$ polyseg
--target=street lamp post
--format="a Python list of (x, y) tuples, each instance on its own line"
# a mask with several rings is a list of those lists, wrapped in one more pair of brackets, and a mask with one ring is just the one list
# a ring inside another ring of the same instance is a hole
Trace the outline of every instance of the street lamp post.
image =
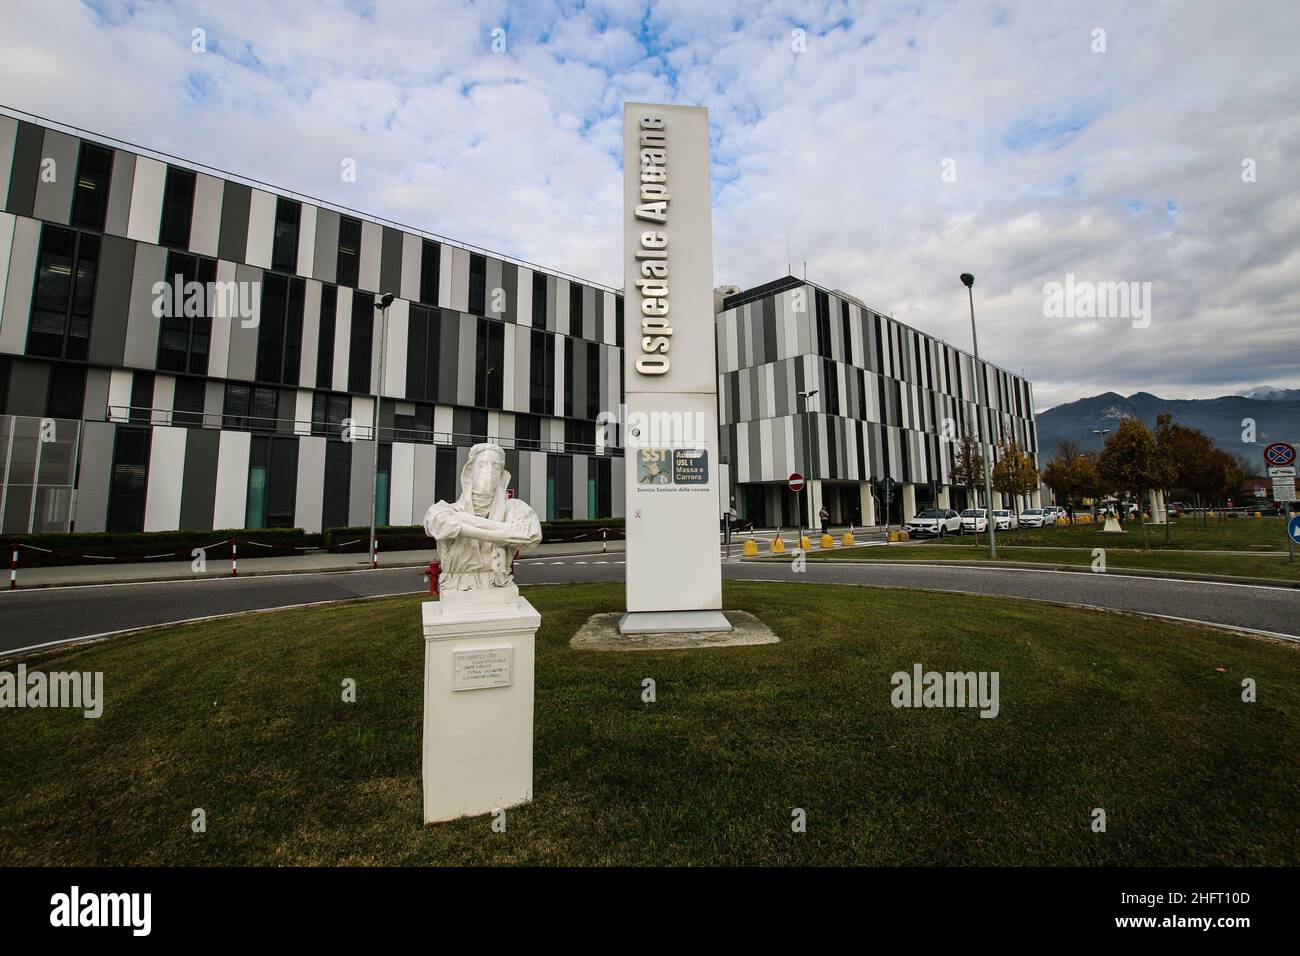
[[(809, 474), (805, 474), (805, 487), (807, 502), (807, 511), (808, 527), (811, 531), (813, 517), (811, 508), (812, 504), (811, 491), (811, 445), (810, 438), (811, 420), (807, 420), (805, 424), (804, 444), (805, 448), (805, 471)], [(810, 411), (810, 400), (818, 393), (818, 389), (797, 392), (798, 397), (804, 400), (805, 412)], [(801, 547), (803, 535), (801, 526), (799, 543)]]
[(377, 567), (376, 515), (377, 511), (377, 486), (380, 449), (379, 429), (380, 407), (382, 396), (385, 356), (387, 318), (388, 310), (395, 297), (393, 293), (385, 293), (373, 306), (381, 312), (381, 327), (377, 389), (374, 399), (372, 434), (374, 445), (372, 464), (372, 486), (371, 491), (369, 553), (371, 568)]
[(983, 463), (987, 526), (989, 537), (990, 557), (995, 560), (997, 556), (996, 546), (995, 521), (992, 512), (991, 481), (989, 459), (990, 450), (986, 437), (985, 417), (988, 409), (987, 385), (986, 378), (980, 364), (973, 303), (973, 291), (974, 275), (966, 273), (960, 276), (962, 283), (967, 287), (971, 318), (973, 352), (975, 364), (975, 372), (980, 384), (980, 396), (982, 406), (979, 417), (979, 434), (982, 447), (981, 456)]

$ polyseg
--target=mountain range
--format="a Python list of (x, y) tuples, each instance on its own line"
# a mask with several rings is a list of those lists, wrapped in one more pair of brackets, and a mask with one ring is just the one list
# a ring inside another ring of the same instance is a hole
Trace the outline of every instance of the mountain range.
[[(1051, 459), (1062, 439), (1072, 439), (1085, 451), (1100, 451), (1104, 439), (1094, 431), (1114, 428), (1123, 417), (1137, 417), (1153, 430), (1157, 415), (1170, 412), (1177, 423), (1203, 431), (1221, 448), (1257, 463), (1263, 473), (1263, 447), (1272, 441), (1300, 442), (1300, 389), (1258, 389), (1248, 395), (1225, 396), (1211, 399), (1165, 399), (1144, 391), (1125, 397), (1112, 391), (1053, 407), (1036, 415), (1041, 466)], [(1254, 444), (1243, 442), (1245, 419), (1252, 419), (1255, 425)]]

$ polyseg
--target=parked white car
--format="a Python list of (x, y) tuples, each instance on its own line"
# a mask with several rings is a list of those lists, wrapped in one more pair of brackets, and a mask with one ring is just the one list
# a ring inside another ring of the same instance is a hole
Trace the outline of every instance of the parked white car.
[(1010, 510), (995, 510), (993, 512), (995, 523), (995, 530), (1010, 530), (1016, 526), (1016, 515)]
[(961, 534), (962, 528), (962, 521), (958, 513), (950, 509), (930, 509), (922, 512), (904, 524), (904, 528), (910, 536), (930, 536), (941, 537), (951, 533)]
[(1033, 508), (1022, 511), (1018, 517), (1019, 526), (1023, 528), (1036, 528), (1043, 527), (1046, 523), (1050, 523), (1052, 519), (1046, 514), (1044, 509), (1038, 508)]
[(981, 508), (968, 508), (961, 513), (961, 526), (963, 533), (968, 532), (980, 533), (987, 530), (988, 524), (987, 509)]
[(1066, 512), (1061, 506), (1047, 506), (1042, 509), (1044, 516), (1044, 526), (1055, 525), (1058, 518), (1065, 516)]

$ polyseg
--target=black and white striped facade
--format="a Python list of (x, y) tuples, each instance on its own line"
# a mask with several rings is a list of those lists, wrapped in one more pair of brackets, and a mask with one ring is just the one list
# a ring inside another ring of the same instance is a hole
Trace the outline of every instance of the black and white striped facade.
[[(380, 389), (378, 522), (415, 524), (432, 501), (452, 497), (470, 443), (493, 438), (506, 448), (513, 489), (546, 519), (622, 516), (624, 509), (623, 457), (617, 427), (596, 428), (598, 414), (616, 421), (623, 397), (622, 292), (195, 164), (33, 118), (0, 113), (0, 533), (52, 530), (115, 531), (297, 526), (309, 530), (369, 523), (375, 395)], [(729, 494), (743, 518), (785, 527), (799, 522), (786, 477), (795, 470), (812, 478), (814, 513), (824, 501), (836, 522), (883, 523), (865, 482), (887, 476), (899, 481), (893, 519), (930, 500), (961, 505), (951, 486), (953, 444), (942, 439), (944, 418), (959, 432), (978, 401), (972, 356), (870, 310), (854, 299), (790, 277), (721, 300), (716, 320), (721, 460)], [(991, 404), (987, 417), (993, 439), (1009, 434), (1036, 453), (1031, 386), (1024, 379), (984, 362)], [(189, 310), (181, 293), (159, 314), (159, 285), (177, 277), (217, 291)], [(374, 304), (385, 293), (394, 296), (385, 319)], [(809, 414), (796, 393), (817, 388)]]
[[(884, 523), (868, 484), (872, 479), (891, 478), (897, 483), (891, 510), (894, 524), (932, 502), (944, 508), (965, 506), (965, 489), (953, 489), (952, 472), (956, 444), (944, 436), (960, 436), (968, 423), (978, 423), (979, 393), (973, 356), (866, 307), (860, 301), (790, 276), (723, 299), (717, 318), (718, 382), (721, 454), (730, 461), (731, 494), (741, 517), (762, 525), (797, 525), (808, 501), (786, 490), (788, 476), (797, 471), (810, 481), (813, 514), (825, 503), (834, 523)], [(992, 443), (1010, 435), (1035, 458), (1037, 451), (1031, 383), (987, 362), (980, 362), (990, 396), (985, 420)], [(799, 393), (817, 391), (809, 400)]]
[[(617, 410), (622, 392), (621, 294), (607, 288), (175, 159), (28, 118), (0, 114), (0, 531), (115, 531), (297, 526), (308, 530), (369, 523), (374, 395), (380, 388), (379, 523), (412, 524), (437, 497), (455, 498), (458, 471), (472, 442), (494, 439), (506, 448), (513, 489), (546, 519), (621, 515), (624, 490), (621, 449), (597, 447), (594, 422), (600, 410)], [(158, 284), (176, 277), (234, 291), (233, 310), (200, 295), (195, 313), (157, 308)], [(395, 296), (384, 320), (374, 301), (385, 292)], [(42, 423), (54, 423), (57, 440), (41, 442)], [(237, 311), (244, 294), (250, 315)]]

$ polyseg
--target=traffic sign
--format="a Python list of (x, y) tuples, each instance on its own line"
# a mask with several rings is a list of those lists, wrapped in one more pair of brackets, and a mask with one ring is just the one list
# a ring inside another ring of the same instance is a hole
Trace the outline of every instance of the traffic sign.
[(1295, 481), (1295, 477), (1274, 477), (1272, 480), (1272, 496), (1274, 501), (1286, 503), (1296, 500)]
[(790, 475), (788, 481), (790, 490), (797, 493), (804, 489), (804, 477), (800, 474), (796, 472)]
[(1296, 450), (1293, 445), (1283, 442), (1275, 442), (1266, 446), (1264, 453), (1266, 464), (1270, 466), (1288, 466), (1294, 464), (1296, 460)]
[(1269, 466), (1268, 471), (1269, 477), (1295, 477), (1297, 470), (1295, 466)]
[(1290, 517), (1287, 530), (1290, 540), (1296, 544), (1300, 544), (1300, 514)]

